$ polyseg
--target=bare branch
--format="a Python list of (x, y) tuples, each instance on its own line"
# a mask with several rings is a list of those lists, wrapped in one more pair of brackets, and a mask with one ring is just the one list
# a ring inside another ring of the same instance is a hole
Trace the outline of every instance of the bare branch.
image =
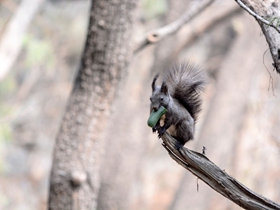
[(238, 205), (243, 208), (251, 210), (261, 210), (265, 209), (270, 210), (280, 210), (280, 205), (254, 192), (242, 184), (222, 170), (212, 162), (208, 158), (202, 154), (188, 149), (182, 146), (179, 150), (175, 149), (178, 144), (177, 140), (173, 138), (166, 133), (162, 137), (163, 145), (168, 152), (172, 159), (173, 159), (179, 164), (188, 170), (193, 174), (203, 181), (213, 189), (225, 197)]
[(0, 66), (1, 70), (0, 71), (0, 81), (4, 78), (11, 68), (18, 55), (20, 52), (22, 44), (22, 41), (27, 30), (27, 28), (31, 21), (34, 16), (42, 4), (43, 4), (44, 0), (25, 0), (20, 2), (21, 3), (12, 19), (9, 23), (7, 27), (2, 36), (0, 43), (0, 62), (1, 60)]
[(240, 6), (240, 7), (244, 9), (250, 14), (258, 20), (267, 25), (274, 28), (276, 30), (277, 30), (278, 33), (280, 33), (280, 29), (277, 26), (273, 25), (273, 23), (265, 19), (257, 14), (243, 3), (241, 0), (235, 0)]
[(192, 4), (191, 8), (189, 9), (184, 13), (177, 19), (169, 24), (160, 28), (153, 30), (147, 33), (141, 40), (135, 49), (134, 52), (136, 54), (147, 46), (155, 43), (161, 40), (166, 37), (171, 35), (178, 31), (181, 27), (191, 20), (206, 8), (212, 3), (215, 1), (213, 0), (203, 0), (199, 2), (197, 2)]
[(263, 33), (265, 36), (267, 42), (269, 46), (269, 48), (273, 61), (274, 61), (273, 66), (279, 74), (280, 72), (280, 35), (274, 30), (268, 27), (265, 27), (265, 26), (262, 22), (258, 21), (259, 24), (261, 28)]
[[(279, 26), (280, 16), (280, 6), (278, 2), (279, 1), (274, 0), (266, 1), (261, 2), (252, 0), (243, 0), (242, 2), (239, 0), (235, 0), (240, 6), (251, 14), (256, 19), (260, 26), (262, 30), (267, 42), (269, 46), (270, 52), (274, 63), (272, 64), (278, 73), (280, 73), (280, 30)], [(277, 20), (276, 25), (274, 24), (275, 20)], [(266, 18), (266, 19), (262, 18), (262, 16)], [(261, 16), (259, 15), (257, 14), (261, 14)]]

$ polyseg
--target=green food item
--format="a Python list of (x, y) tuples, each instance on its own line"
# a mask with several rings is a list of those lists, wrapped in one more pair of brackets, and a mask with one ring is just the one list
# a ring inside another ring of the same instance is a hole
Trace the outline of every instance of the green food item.
[(147, 123), (148, 123), (148, 126), (153, 127), (157, 124), (158, 121), (161, 117), (163, 115), (166, 113), (167, 109), (162, 106), (156, 111), (153, 110), (151, 113)]

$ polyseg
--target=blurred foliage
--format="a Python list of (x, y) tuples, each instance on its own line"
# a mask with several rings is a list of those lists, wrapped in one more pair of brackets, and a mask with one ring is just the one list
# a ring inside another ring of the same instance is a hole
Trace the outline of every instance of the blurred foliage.
[(143, 13), (143, 16), (144, 20), (149, 20), (157, 17), (158, 16), (163, 15), (168, 9), (168, 1), (166, 0), (142, 0), (141, 5)]
[[(13, 75), (9, 75), (5, 80), (1, 81), (0, 86), (0, 101), (1, 99), (0, 108), (0, 147), (3, 142), (11, 141), (12, 139), (12, 130), (10, 126), (10, 122), (1, 122), (1, 119), (4, 119), (5, 117), (14, 113), (14, 109), (12, 107), (9, 102), (9, 98), (11, 94), (15, 93), (17, 90), (17, 85)], [(1, 170), (1, 158), (0, 160), (0, 172)]]
[[(8, 206), (9, 205), (9, 201), (8, 196), (3, 193), (0, 192), (0, 207), (2, 207), (3, 208)], [(1, 169), (1, 162), (0, 164), (0, 171)]]
[(1, 103), (0, 106), (0, 126), (1, 124), (1, 118), (3, 118), (14, 113), (14, 111), (11, 105), (7, 102), (8, 103)]
[(36, 66), (42, 63), (46, 64), (45, 68), (49, 69), (54, 68), (55, 60), (55, 55), (51, 42), (45, 39), (44, 40), (40, 40), (36, 38), (31, 35), (26, 35), (23, 43), (24, 49), (26, 53), (25, 56), (26, 56), (25, 63), (26, 67), (29, 68), (33, 66)]
[[(3, 98), (10, 95), (15, 92), (17, 85), (15, 79), (13, 75), (9, 75), (9, 76), (5, 78), (7, 79), (2, 80), (0, 84), (0, 98)], [(1, 115), (1, 105), (0, 107), (0, 117)]]
[(6, 142), (11, 140), (12, 138), (12, 130), (9, 124), (10, 123), (0, 123), (0, 143), (2, 142)]
[[(0, 155), (0, 174), (4, 173), (5, 169), (5, 154), (3, 157), (3, 151), (5, 151), (5, 146), (4, 146), (7, 142), (11, 142), (12, 138), (12, 129), (9, 122), (4, 123), (0, 122)], [(0, 110), (1, 112), (1, 108), (0, 106)], [(2, 202), (1, 199), (0, 201)]]

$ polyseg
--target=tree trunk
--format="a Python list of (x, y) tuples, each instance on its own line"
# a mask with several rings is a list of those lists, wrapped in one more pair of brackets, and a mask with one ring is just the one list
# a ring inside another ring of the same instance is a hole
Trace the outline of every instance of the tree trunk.
[(87, 38), (80, 68), (75, 82), (74, 87), (67, 105), (66, 111), (59, 130), (54, 151), (54, 158), (50, 184), (49, 209), (96, 209), (100, 180), (99, 172), (104, 142), (103, 134), (109, 119), (109, 114), (121, 81), (121, 79), (126, 71), (126, 67), (131, 55), (130, 42), (132, 24), (133, 24), (132, 18), (136, 0), (124, 0), (112, 1), (96, 0), (92, 2)]

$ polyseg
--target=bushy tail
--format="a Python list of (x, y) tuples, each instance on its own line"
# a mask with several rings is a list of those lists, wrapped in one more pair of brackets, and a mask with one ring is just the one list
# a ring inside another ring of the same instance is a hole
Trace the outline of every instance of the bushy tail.
[(206, 80), (206, 74), (198, 67), (189, 63), (181, 63), (175, 65), (171, 70), (167, 72), (164, 79), (170, 91), (170, 94), (173, 98), (178, 100), (180, 104), (181, 104), (187, 109), (194, 120), (196, 122), (198, 114), (201, 110), (202, 101), (201, 99), (200, 92), (203, 91)]

